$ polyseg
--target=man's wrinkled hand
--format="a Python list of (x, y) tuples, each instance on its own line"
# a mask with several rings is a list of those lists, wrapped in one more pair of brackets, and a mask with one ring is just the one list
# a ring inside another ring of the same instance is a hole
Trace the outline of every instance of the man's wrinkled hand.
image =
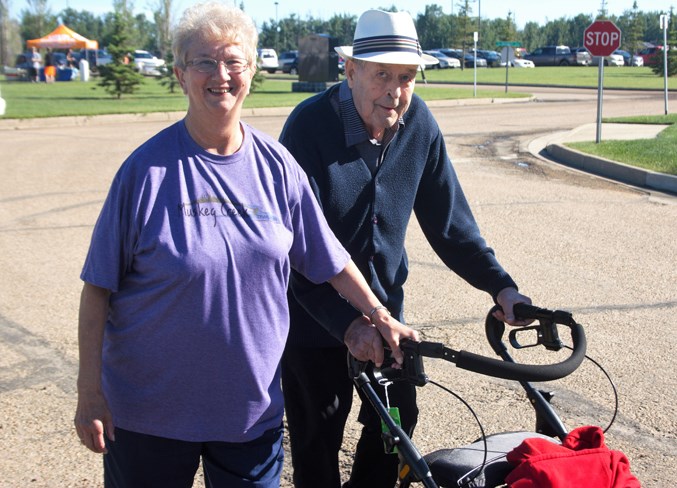
[(493, 315), (499, 321), (507, 323), (512, 326), (525, 326), (534, 321), (532, 320), (516, 320), (513, 309), (514, 305), (518, 303), (531, 304), (532, 302), (530, 298), (521, 294), (514, 288), (509, 287), (501, 290), (497, 296), (496, 300), (501, 309), (494, 312)]

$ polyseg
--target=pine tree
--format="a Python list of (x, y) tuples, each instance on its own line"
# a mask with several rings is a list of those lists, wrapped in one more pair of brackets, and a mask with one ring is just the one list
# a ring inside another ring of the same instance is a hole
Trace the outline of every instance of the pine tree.
[(175, 93), (175, 91), (179, 85), (178, 80), (174, 74), (174, 62), (173, 53), (170, 49), (166, 56), (166, 65), (159, 78), (159, 83), (168, 89), (170, 93)]
[(108, 46), (108, 50), (113, 61), (99, 68), (101, 76), (99, 83), (108, 93), (119, 99), (125, 94), (132, 94), (137, 90), (139, 85), (143, 83), (143, 76), (134, 70), (134, 66), (129, 54), (132, 49), (129, 45), (128, 27), (125, 23), (123, 16), (116, 11), (113, 16), (113, 34), (110, 42)]
[[(667, 36), (667, 45), (663, 48), (667, 50), (667, 73), (668, 77), (677, 75), (677, 27), (675, 24), (676, 19), (672, 7), (669, 16), (668, 14), (669, 22)], [(664, 65), (665, 55), (663, 51), (660, 51), (657, 55), (657, 62), (651, 68), (654, 73), (659, 76), (664, 76)]]

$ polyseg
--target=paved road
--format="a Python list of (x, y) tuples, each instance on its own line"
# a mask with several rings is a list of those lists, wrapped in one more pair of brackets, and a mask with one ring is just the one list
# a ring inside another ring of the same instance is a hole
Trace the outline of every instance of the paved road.
[[(602, 363), (615, 380), (620, 394), (620, 413), (607, 436), (610, 447), (626, 452), (644, 487), (674, 486), (677, 481), (674, 453), (677, 449), (675, 362), (677, 294), (677, 209), (675, 198), (658, 196), (572, 171), (536, 158), (525, 150), (529, 141), (547, 132), (566, 130), (596, 120), (596, 92), (542, 91), (532, 103), (434, 107), (475, 216), (499, 258), (533, 300), (546, 307), (569, 309), (587, 329), (590, 355)], [(133, 122), (115, 121), (0, 131), (3, 154), (0, 164), (0, 446), (0, 487), (101, 486), (100, 458), (78, 445), (71, 422), (75, 406), (74, 382), (77, 363), (76, 323), (80, 284), (78, 277), (93, 224), (115, 170), (132, 149), (170, 122), (150, 117)], [(448, 272), (426, 245), (415, 222), (411, 225), (408, 246), (412, 272), (407, 287), (407, 320), (429, 339), (476, 352), (486, 352), (481, 336), (482, 322), (490, 300)], [(426, 363), (429, 375), (462, 395), (474, 407), (488, 432), (531, 427), (529, 407), (510, 383), (480, 378), (432, 360)], [(455, 400), (429, 386), (420, 391), (422, 415), (415, 439), (422, 452), (470, 441), (478, 435), (469, 414)], [(553, 386), (558, 393), (556, 403), (568, 426), (609, 423), (613, 405), (610, 390), (602, 375), (588, 364), (572, 377)], [(605, 116), (662, 113), (662, 93), (606, 92)], [(247, 115), (248, 122), (277, 136), (285, 115)], [(347, 433), (343, 464), (348, 468), (357, 430), (353, 423)]]

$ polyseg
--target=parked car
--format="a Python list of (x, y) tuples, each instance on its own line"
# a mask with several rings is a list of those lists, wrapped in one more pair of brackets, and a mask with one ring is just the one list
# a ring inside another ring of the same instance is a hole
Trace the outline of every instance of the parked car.
[(445, 48), (443, 49), (439, 49), (440, 52), (449, 57), (458, 59), (459, 61), (463, 60), (465, 67), (469, 68), (473, 68), (475, 65), (475, 59), (477, 68), (483, 67), (487, 67), (487, 63), (485, 59), (479, 57), (475, 58), (474, 54), (467, 52), (463, 56), (463, 51), (456, 49)]
[(66, 54), (62, 52), (52, 52), (52, 58), (54, 65), (58, 68), (63, 68), (67, 67), (68, 63), (66, 58)]
[(281, 52), (278, 58), (279, 67), (283, 73), (286, 73), (294, 75), (298, 74), (298, 51), (296, 50)]
[(512, 62), (512, 66), (518, 68), (535, 68), (535, 64), (530, 60), (525, 59), (521, 58), (515, 58)]
[(424, 53), (436, 58), (438, 61), (438, 63), (428, 65), (427, 63), (425, 67), (427, 69), (439, 69), (460, 68), (461, 66), (459, 59), (449, 57), (439, 51), (435, 50), (425, 50)]
[[(508, 63), (510, 67), (521, 68), (533, 68), (535, 67), (534, 63), (530, 60), (525, 59), (516, 57)], [(506, 63), (501, 61), (500, 66), (505, 67)]]
[(662, 55), (663, 51), (663, 46), (648, 46), (638, 52), (638, 56), (642, 58), (642, 66), (651, 66), (657, 64), (659, 59), (659, 55)]
[(161, 76), (166, 68), (166, 64), (164, 60), (158, 58), (147, 51), (143, 50), (135, 50), (132, 54), (132, 61), (136, 70), (140, 73), (147, 76)]
[[(621, 54), (613, 53), (611, 55), (603, 57), (603, 62), (604, 66), (624, 66), (625, 62), (623, 57)], [(602, 57), (596, 56), (592, 56), (591, 66), (599, 66), (599, 59)]]
[(501, 56), (498, 52), (489, 50), (477, 50), (477, 55), (481, 58), (485, 59), (487, 63), (487, 66), (492, 67), (497, 67), (501, 65)]
[(634, 55), (627, 51), (621, 49), (614, 51), (614, 54), (618, 54), (622, 56), (624, 60), (624, 66), (643, 66), (643, 58), (638, 55)]
[(74, 56), (77, 64), (83, 59), (86, 59), (89, 64), (89, 69), (96, 72), (97, 66), (105, 65), (112, 62), (112, 56), (104, 49), (99, 49), (95, 50), (81, 50), (78, 52), (74, 52)]
[(258, 49), (258, 59), (257, 66), (259, 70), (263, 70), (269, 72), (267, 73), (274, 74), (279, 68), (279, 63), (277, 54), (274, 49), (267, 48)]
[(30, 53), (18, 54), (13, 67), (7, 66), (3, 66), (2, 73), (4, 74), (7, 81), (24, 81), (29, 80), (29, 73), (31, 72), (32, 62), (29, 61), (30, 57)]
[(31, 52), (21, 54), (17, 55), (15, 62), (15, 67), (19, 69), (27, 69), (32, 67), (33, 63), (30, 61), (31, 57)]
[(578, 65), (587, 66), (591, 64), (593, 57), (588, 50), (584, 47), (579, 47), (572, 49), (576, 56), (576, 64)]
[(532, 61), (535, 66), (563, 66), (578, 65), (579, 61), (576, 53), (572, 52), (568, 46), (563, 46), (549, 46), (539, 47), (535, 49), (530, 53), (526, 54), (524, 58)]
[(618, 50), (614, 51), (614, 54), (619, 54), (623, 57), (624, 61), (624, 65), (631, 66), (632, 64), (632, 57), (633, 57), (631, 53), (627, 51), (618, 49), (620, 50)]
[[(534, 63), (530, 60), (524, 59), (524, 55), (526, 54), (526, 50), (523, 48), (516, 47), (518, 48), (513, 48), (512, 58), (509, 62), (509, 67), (524, 68), (533, 68), (535, 67)], [(506, 67), (506, 62), (501, 61), (499, 66)]]
[(637, 55), (633, 55), (632, 57), (631, 66), (640, 67), (644, 66), (644, 60), (641, 56)]
[(338, 72), (343, 75), (345, 75), (345, 60), (341, 57), (339, 55), (338, 62)]

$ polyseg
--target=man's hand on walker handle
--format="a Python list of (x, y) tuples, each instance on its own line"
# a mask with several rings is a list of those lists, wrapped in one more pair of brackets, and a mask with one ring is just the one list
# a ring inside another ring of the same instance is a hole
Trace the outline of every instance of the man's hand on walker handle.
[(506, 323), (512, 326), (525, 326), (534, 321), (532, 320), (517, 320), (513, 311), (513, 306), (517, 303), (533, 304), (530, 298), (521, 294), (514, 288), (509, 287), (501, 290), (498, 294), (496, 300), (501, 309), (495, 311), (493, 315), (496, 319)]

